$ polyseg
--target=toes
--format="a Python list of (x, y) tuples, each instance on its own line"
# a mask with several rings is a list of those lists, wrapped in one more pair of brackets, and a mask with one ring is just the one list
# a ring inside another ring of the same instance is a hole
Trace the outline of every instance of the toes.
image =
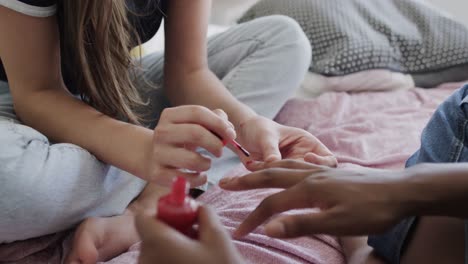
[(84, 230), (85, 231), (78, 230), (75, 236), (71, 251), (65, 263), (76, 264), (93, 264), (97, 263), (99, 255), (98, 251), (95, 245), (92, 234)]

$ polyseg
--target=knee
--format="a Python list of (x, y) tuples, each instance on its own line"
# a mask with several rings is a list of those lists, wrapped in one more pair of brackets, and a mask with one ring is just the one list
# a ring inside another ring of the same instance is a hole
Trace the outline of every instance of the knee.
[(133, 176), (117, 169), (108, 167), (100, 162), (87, 151), (77, 146), (68, 144), (50, 144), (45, 136), (31, 128), (10, 122), (0, 121), (0, 175), (0, 230), (0, 243), (26, 239), (56, 232), (66, 229), (88, 216), (108, 216), (120, 214), (141, 190), (145, 183)]
[(53, 187), (62, 176), (65, 180), (69, 175), (63, 174), (54, 178), (50, 177), (55, 171), (50, 161), (54, 160), (61, 163), (65, 163), (64, 159), (51, 151), (51, 145), (45, 136), (32, 128), (8, 121), (0, 121), (0, 176), (0, 220), (0, 243), (26, 239), (51, 233), (47, 230), (56, 230), (54, 226), (62, 212), (58, 211), (53, 205), (60, 202), (54, 192), (57, 188)]
[(281, 56), (284, 62), (291, 61), (293, 64), (305, 69), (310, 67), (312, 56), (312, 50), (310, 42), (298, 22), (290, 17), (281, 15), (274, 15), (271, 16), (259, 18), (259, 23), (264, 23), (265, 34), (269, 34), (267, 38), (270, 44), (276, 47), (275, 52), (277, 56)]
[[(42, 162), (47, 159), (47, 151), (49, 144), (48, 139), (42, 134), (31, 128), (8, 121), (0, 121), (0, 146), (3, 146), (0, 150), (0, 162), (3, 166), (0, 166), (0, 182), (10, 181), (21, 178), (23, 176), (32, 175), (37, 173), (39, 169), (43, 169)], [(3, 189), (8, 185), (0, 184)], [(31, 181), (26, 181), (25, 184), (32, 184)]]
[(466, 143), (466, 137), (468, 125), (468, 99), (467, 95), (468, 91), (468, 85), (456, 91), (437, 108), (424, 129), (421, 136), (421, 144), (420, 148), (407, 162), (407, 166), (412, 166), (420, 163), (429, 162), (456, 162), (466, 160), (467, 152), (465, 147)]
[(455, 92), (448, 100), (448, 104), (450, 104), (450, 107), (457, 109), (457, 108), (460, 109), (464, 118), (468, 120), (468, 84), (467, 84)]

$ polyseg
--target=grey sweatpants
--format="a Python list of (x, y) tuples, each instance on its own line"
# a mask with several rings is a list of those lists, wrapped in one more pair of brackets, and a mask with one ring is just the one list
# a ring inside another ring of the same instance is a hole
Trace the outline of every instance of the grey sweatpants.
[[(15, 115), (8, 84), (0, 81), (0, 243), (16, 241), (53, 233), (70, 228), (89, 216), (111, 216), (121, 214), (128, 205), (144, 188), (145, 182), (119, 169), (102, 163), (86, 150), (78, 146), (69, 144), (52, 144), (44, 135), (20, 122)], [(212, 37), (208, 44), (209, 67), (215, 73), (234, 96), (260, 114), (272, 119), (299, 85), (309, 67), (311, 52), (310, 45), (297, 23), (291, 19), (279, 15), (255, 20), (235, 27), (224, 33)], [(153, 83), (163, 85), (163, 54), (152, 54), (143, 58), (144, 77)], [(225, 173), (240, 162), (230, 151), (226, 151), (221, 159), (214, 161), (212, 168), (208, 173), (210, 183), (215, 184)], [(157, 117), (164, 107), (170, 106), (159, 88), (149, 91), (151, 112)]]

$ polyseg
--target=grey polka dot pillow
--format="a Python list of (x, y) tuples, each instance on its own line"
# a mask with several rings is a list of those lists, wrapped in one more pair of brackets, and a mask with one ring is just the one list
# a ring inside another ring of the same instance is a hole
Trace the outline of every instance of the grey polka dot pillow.
[[(244, 22), (258, 17), (276, 14), (287, 15), (297, 20), (304, 30), (312, 45), (313, 55), (311, 71), (326, 75), (342, 75), (364, 70), (380, 68), (390, 69), (395, 71), (416, 74), (433, 73), (439, 70), (446, 70), (456, 66), (466, 67), (468, 63), (468, 29), (421, 0), (261, 0), (244, 14), (239, 22)], [(468, 79), (468, 71), (457, 71), (458, 74), (465, 74)]]

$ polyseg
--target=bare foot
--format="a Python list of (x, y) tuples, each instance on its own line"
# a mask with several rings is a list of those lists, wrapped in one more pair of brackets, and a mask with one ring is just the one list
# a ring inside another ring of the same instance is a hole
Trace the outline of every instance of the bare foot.
[(157, 187), (153, 185), (149, 184), (140, 195), (137, 200), (130, 204), (125, 213), (119, 216), (103, 218), (88, 218), (80, 225), (75, 233), (72, 249), (64, 263), (81, 264), (94, 264), (101, 261), (107, 261), (127, 251), (129, 247), (136, 243), (140, 240), (134, 225), (134, 215), (142, 211), (154, 211), (156, 208), (156, 202), (160, 197), (169, 191), (165, 188)]

